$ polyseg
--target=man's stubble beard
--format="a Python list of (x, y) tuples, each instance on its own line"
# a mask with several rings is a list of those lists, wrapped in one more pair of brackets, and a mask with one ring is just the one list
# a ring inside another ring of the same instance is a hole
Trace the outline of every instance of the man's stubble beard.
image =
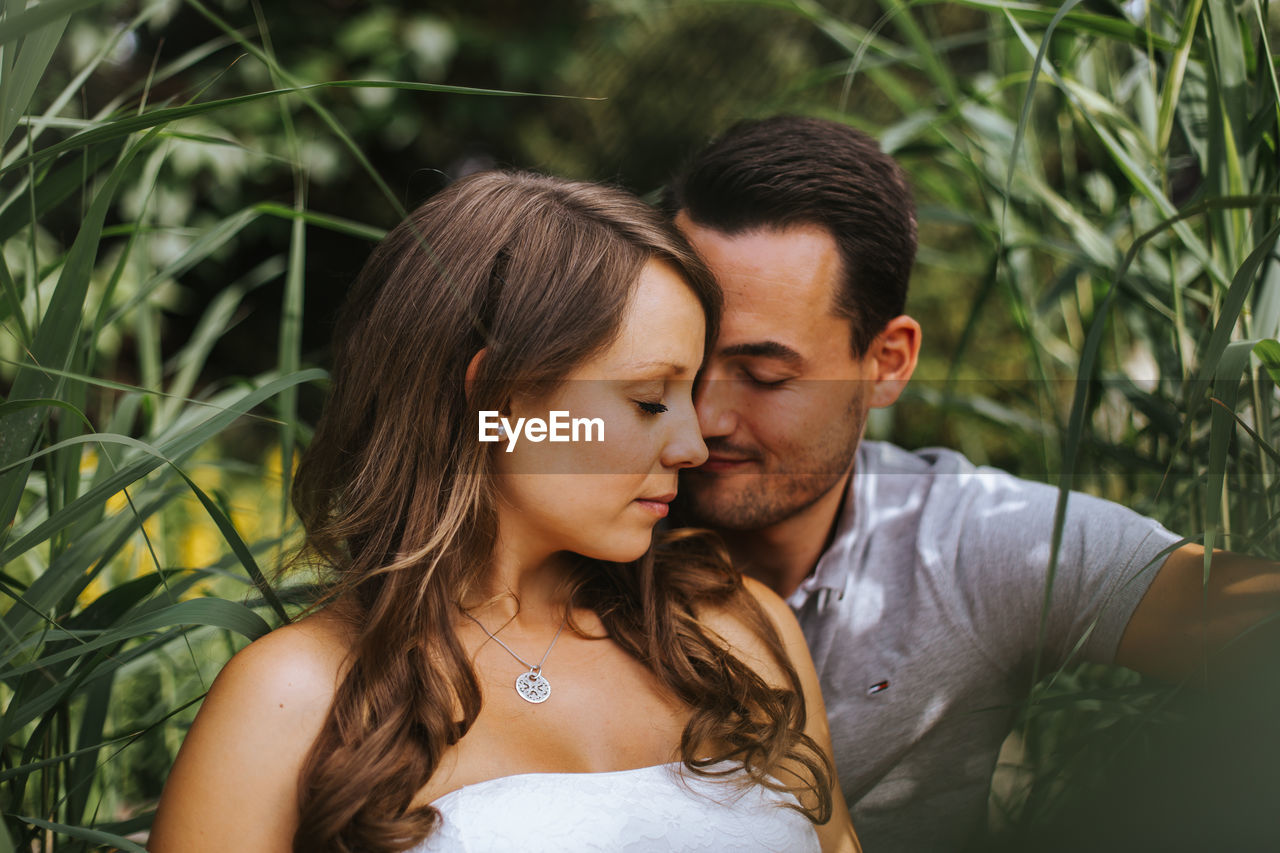
[[(809, 445), (813, 451), (796, 460), (794, 453), (789, 463), (777, 470), (744, 472), (739, 474), (704, 474), (693, 470), (681, 472), (677, 499), (673, 505), (673, 517), (683, 524), (709, 527), (726, 531), (745, 532), (765, 529), (802, 513), (842, 482), (851, 469), (866, 421), (868, 407), (863, 404), (865, 394), (860, 390), (855, 396), (841, 421), (852, 429), (841, 430), (833, 423), (818, 446)], [(707, 444), (714, 447), (714, 439)]]

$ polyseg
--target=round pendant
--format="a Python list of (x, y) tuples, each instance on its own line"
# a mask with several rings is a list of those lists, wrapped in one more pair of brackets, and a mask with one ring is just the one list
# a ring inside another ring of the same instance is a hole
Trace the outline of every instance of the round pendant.
[(520, 696), (528, 702), (536, 704), (544, 702), (549, 698), (551, 690), (548, 680), (537, 672), (531, 670), (518, 676), (515, 682), (515, 687)]

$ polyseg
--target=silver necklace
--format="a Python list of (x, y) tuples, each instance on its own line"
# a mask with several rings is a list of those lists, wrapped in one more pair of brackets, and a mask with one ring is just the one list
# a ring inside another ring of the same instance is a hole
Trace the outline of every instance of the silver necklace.
[(535, 704), (540, 704), (549, 698), (551, 691), (550, 683), (542, 673), (542, 667), (549, 656), (567, 621), (568, 611), (546, 651), (537, 665), (531, 664), (518, 655), (498, 637), (487, 629), (477, 618), (464, 610), (463, 614), (474, 622), (489, 636), (524, 666), (529, 667), (529, 671), (518, 676), (515, 682), (515, 690), (526, 701)]

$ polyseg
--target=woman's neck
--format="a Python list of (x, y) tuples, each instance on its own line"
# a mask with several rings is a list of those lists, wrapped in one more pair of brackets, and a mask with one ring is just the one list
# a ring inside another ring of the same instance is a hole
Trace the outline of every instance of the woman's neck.
[(468, 613), (503, 625), (513, 620), (530, 627), (549, 622), (559, 623), (564, 617), (571, 594), (570, 584), (571, 556), (562, 552), (546, 553), (499, 536), (490, 569), (477, 587), (461, 604)]

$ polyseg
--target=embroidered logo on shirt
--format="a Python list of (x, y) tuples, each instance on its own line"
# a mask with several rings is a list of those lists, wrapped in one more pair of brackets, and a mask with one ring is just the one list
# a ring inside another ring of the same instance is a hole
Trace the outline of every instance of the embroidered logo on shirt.
[(870, 686), (867, 691), (867, 695), (874, 695), (882, 692), (888, 689), (890, 682), (887, 680), (882, 680)]

